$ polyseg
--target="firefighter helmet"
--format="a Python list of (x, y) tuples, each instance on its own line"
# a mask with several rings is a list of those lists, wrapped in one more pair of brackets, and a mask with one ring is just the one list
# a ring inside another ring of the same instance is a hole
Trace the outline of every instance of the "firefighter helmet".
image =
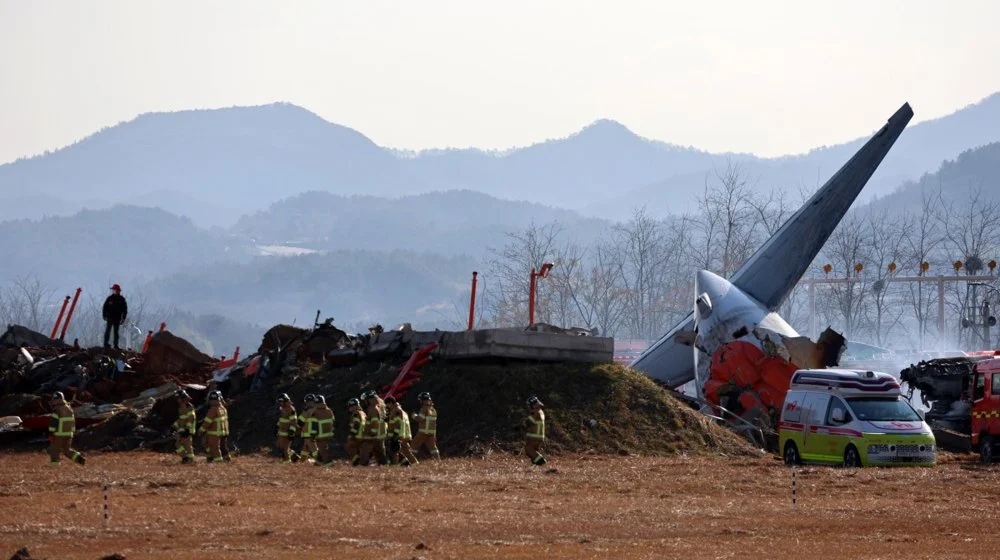
[(290, 402), (290, 397), (285, 393), (283, 393), (278, 396), (277, 401), (279, 403)]
[(52, 400), (65, 401), (65, 397), (63, 393), (58, 391), (57, 391), (52, 394)]
[(418, 400), (423, 401), (430, 401), (432, 400), (431, 396), (429, 392), (423, 392), (418, 395)]
[(180, 389), (175, 392), (175, 397), (179, 399), (188, 400), (190, 399), (190, 395), (184, 390)]
[(304, 403), (312, 403), (316, 401), (316, 396), (313, 394), (306, 394), (304, 398)]
[(386, 398), (385, 397), (384, 402), (387, 404), (394, 404), (398, 401), (395, 398), (395, 397), (390, 396)]
[(322, 395), (315, 395), (314, 398), (315, 398), (315, 402), (319, 404), (326, 404), (325, 397)]
[(374, 390), (370, 390), (365, 392), (362, 396), (362, 398), (366, 400), (374, 398), (377, 398), (377, 392)]
[(208, 398), (209, 401), (221, 401), (222, 397), (221, 392), (217, 391), (213, 391), (209, 393)]
[(544, 406), (544, 405), (537, 396), (532, 395), (532, 396), (528, 398), (526, 402), (528, 406), (532, 406), (536, 404), (540, 406)]
[(347, 401), (347, 406), (349, 407), (360, 406), (360, 400), (356, 398), (352, 398)]

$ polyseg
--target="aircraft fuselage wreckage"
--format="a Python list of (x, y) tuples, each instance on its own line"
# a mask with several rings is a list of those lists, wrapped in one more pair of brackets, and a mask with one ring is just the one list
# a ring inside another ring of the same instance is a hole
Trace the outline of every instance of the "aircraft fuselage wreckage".
[(844, 339), (828, 330), (817, 344), (800, 335), (775, 312), (801, 278), (913, 116), (910, 106), (905, 103), (872, 138), (839, 170), (728, 280), (704, 270), (696, 273), (694, 311), (641, 354), (631, 366), (674, 389), (693, 381), (698, 395), (715, 404), (722, 402), (743, 411), (780, 412), (792, 371), (802, 368), (835, 365)]

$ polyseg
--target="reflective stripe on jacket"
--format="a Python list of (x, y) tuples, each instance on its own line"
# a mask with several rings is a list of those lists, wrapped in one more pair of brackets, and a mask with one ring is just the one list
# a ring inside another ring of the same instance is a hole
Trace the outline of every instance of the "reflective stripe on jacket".
[(203, 422), (200, 432), (206, 433), (213, 436), (223, 436), (228, 434), (228, 430), (227, 421), (221, 409), (215, 410), (209, 409)]
[(280, 415), (277, 425), (278, 427), (278, 435), (282, 437), (286, 437), (295, 432), (297, 426), (298, 416), (295, 410), (291, 409), (289, 413)]
[(299, 416), (299, 420), (303, 423), (301, 436), (304, 438), (311, 438), (315, 437), (316, 431), (315, 420), (313, 419), (311, 411), (308, 411)]
[(432, 408), (425, 414), (418, 414), (417, 416), (420, 420), (420, 426), (419, 433), (431, 435), (436, 435), (437, 421), (437, 416), (436, 409)]
[(412, 439), (412, 435), (409, 417), (405, 411), (399, 411), (399, 413), (394, 413), (395, 415), (390, 418), (388, 425), (388, 436), (404, 440), (408, 440)]
[(322, 406), (315, 411), (315, 415), (314, 419), (316, 439), (329, 439), (333, 437), (334, 433), (334, 415), (328, 407)]
[(538, 413), (539, 419), (535, 418), (534, 414), (528, 416), (525, 422), (531, 424), (526, 437), (533, 439), (545, 439), (545, 417), (543, 411), (539, 410)]
[(62, 437), (73, 436), (75, 429), (75, 417), (71, 414), (66, 416), (64, 411), (57, 411), (50, 415), (51, 419), (49, 427), (49, 432), (56, 437)]
[(362, 439), (364, 438), (364, 432), (367, 421), (365, 413), (361, 410), (356, 412), (352, 413), (349, 429), (349, 438)]
[(222, 431), (221, 435), (226, 436), (230, 434), (229, 430), (228, 413), (227, 409), (223, 406), (220, 406), (220, 426)]
[(196, 413), (194, 407), (182, 407), (179, 411), (178, 419), (173, 423), (173, 428), (179, 431), (186, 430), (191, 433), (196, 432)]

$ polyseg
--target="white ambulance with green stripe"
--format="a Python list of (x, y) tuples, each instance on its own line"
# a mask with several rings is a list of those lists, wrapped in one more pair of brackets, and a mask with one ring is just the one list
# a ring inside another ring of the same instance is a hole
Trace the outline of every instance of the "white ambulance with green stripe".
[(800, 370), (794, 373), (783, 404), (779, 430), (779, 447), (787, 464), (814, 463), (839, 464), (852, 467), (872, 465), (934, 465), (936, 461), (936, 444), (932, 431), (902, 395), (898, 381), (888, 373), (854, 370), (830, 369), (826, 370)]

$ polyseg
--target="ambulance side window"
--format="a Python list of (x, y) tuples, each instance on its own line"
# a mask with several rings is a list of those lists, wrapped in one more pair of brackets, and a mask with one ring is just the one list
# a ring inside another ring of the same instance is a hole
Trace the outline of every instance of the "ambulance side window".
[(787, 399), (784, 405), (782, 420), (788, 422), (793, 422), (797, 423), (801, 421), (803, 406), (803, 399), (801, 395)]
[[(835, 426), (844, 424), (850, 422), (852, 419), (847, 407), (840, 398), (833, 397), (830, 402), (826, 417), (825, 425), (830, 426)], [(843, 420), (839, 422), (833, 420), (835, 410), (840, 410)]]
[(830, 399), (829, 395), (821, 394), (811, 394), (807, 396), (805, 403), (808, 410), (805, 415), (803, 422), (813, 425), (823, 424), (828, 407), (828, 404)]
[(982, 374), (978, 374), (975, 376), (973, 397), (973, 401), (977, 401), (983, 399), (985, 395), (985, 376)]
[(991, 380), (991, 395), (995, 396), (1000, 394), (1000, 373), (993, 373)]

